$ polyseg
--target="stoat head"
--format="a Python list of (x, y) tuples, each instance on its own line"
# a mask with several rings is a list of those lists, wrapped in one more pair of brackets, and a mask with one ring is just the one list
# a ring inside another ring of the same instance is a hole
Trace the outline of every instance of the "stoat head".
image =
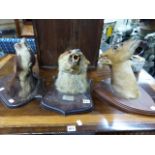
[(71, 49), (73, 50), (68, 50), (64, 52), (64, 53), (60, 55), (58, 62), (59, 66), (59, 71), (67, 72), (71, 74), (78, 74), (83, 73), (87, 71), (87, 68), (90, 63), (83, 54), (80, 49)]
[(141, 41), (131, 40), (130, 40), (113, 47), (112, 47), (105, 52), (100, 55), (99, 59), (102, 63), (104, 65), (105, 63), (105, 65), (109, 64), (107, 65), (112, 65), (114, 64), (123, 62), (129, 60), (132, 55), (139, 46), (139, 45)]
[(27, 45), (26, 40), (27, 39), (23, 38), (19, 41), (21, 42), (16, 43), (14, 46), (15, 50), (17, 55), (21, 55), (23, 51), (23, 53), (28, 52), (28, 50), (29, 50)]
[(35, 62), (34, 56), (31, 49), (29, 47), (26, 42), (26, 40), (24, 37), (20, 42), (15, 44), (14, 46), (16, 53), (16, 57), (18, 69), (19, 68), (22, 70), (27, 70), (33, 66)]

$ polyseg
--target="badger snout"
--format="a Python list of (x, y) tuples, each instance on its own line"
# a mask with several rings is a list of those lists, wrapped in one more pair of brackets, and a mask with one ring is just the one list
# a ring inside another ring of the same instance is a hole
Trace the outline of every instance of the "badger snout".
[(72, 61), (76, 63), (80, 61), (80, 56), (78, 55), (72, 55)]

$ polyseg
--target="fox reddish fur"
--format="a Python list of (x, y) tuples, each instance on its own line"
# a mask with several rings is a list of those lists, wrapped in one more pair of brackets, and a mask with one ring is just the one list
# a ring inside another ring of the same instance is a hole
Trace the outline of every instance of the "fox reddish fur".
[(58, 60), (59, 68), (58, 77), (57, 77), (55, 85), (56, 85), (56, 88), (59, 92), (73, 94), (84, 93), (86, 92), (88, 88), (87, 73), (87, 69), (89, 62), (83, 54), (79, 49), (72, 49), (74, 50), (69, 50), (60, 55), (59, 59)]
[(102, 63), (108, 65), (106, 64), (111, 65), (112, 73), (112, 86), (114, 90), (117, 94), (123, 98), (129, 99), (133, 99), (138, 98), (140, 94), (139, 89), (137, 84), (136, 79), (131, 67), (130, 60), (129, 60), (135, 50), (138, 46), (140, 42), (138, 41), (128, 40), (130, 41), (128, 41), (124, 43), (116, 49), (111, 48), (102, 54), (101, 53), (100, 59), (102, 59)]

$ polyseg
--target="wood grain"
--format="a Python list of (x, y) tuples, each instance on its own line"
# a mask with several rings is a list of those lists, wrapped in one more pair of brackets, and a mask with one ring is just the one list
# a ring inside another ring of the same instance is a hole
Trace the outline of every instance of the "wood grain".
[(59, 55), (65, 51), (66, 49), (75, 48), (80, 48), (84, 54), (88, 59), (91, 63), (91, 67), (95, 67), (96, 66), (98, 57), (101, 38), (103, 25), (103, 20), (93, 19), (65, 19), (57, 20), (59, 19), (49, 20), (51, 19), (45, 20), (40, 19), (38, 20), (33, 20), (34, 29), (34, 33), (37, 41), (37, 45), (39, 53), (39, 58), (38, 56), (40, 66), (47, 67), (55, 67), (57, 66), (57, 62)]
[[(155, 130), (155, 118), (153, 117), (126, 113), (115, 108), (109, 105), (107, 102), (98, 100), (92, 93), (95, 106), (93, 111), (90, 113), (77, 115), (65, 116), (60, 115), (54, 112), (43, 109), (39, 106), (39, 101), (32, 101), (27, 105), (23, 107), (16, 109), (9, 109), (0, 104), (0, 133), (5, 134), (10, 133), (8, 134), (17, 133), (17, 134), (24, 133), (47, 133), (60, 134), (64, 133), (67, 134), (71, 134), (67, 130), (67, 125), (76, 125), (77, 131), (72, 133), (82, 133), (86, 134), (93, 133), (107, 133), (120, 132), (120, 130), (122, 134), (125, 132), (142, 131), (150, 131)], [(40, 75), (44, 80), (47, 87), (50, 87), (52, 82), (52, 76), (56, 75), (57, 71), (49, 69), (40, 69)], [(0, 70), (0, 77), (5, 76), (11, 73), (13, 64), (13, 57), (9, 60), (5, 64)], [(141, 72), (139, 80), (144, 84), (149, 83), (149, 86), (155, 84), (155, 80), (144, 71)], [(98, 81), (98, 76), (96, 72), (90, 70), (89, 75), (94, 81)], [(81, 121), (83, 125), (78, 127), (77, 120)], [(1, 60), (0, 63), (1, 65)]]

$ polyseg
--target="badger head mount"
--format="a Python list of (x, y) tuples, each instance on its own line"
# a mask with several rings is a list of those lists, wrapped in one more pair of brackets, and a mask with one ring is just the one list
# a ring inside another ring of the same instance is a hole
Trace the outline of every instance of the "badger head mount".
[(87, 69), (90, 62), (87, 59), (83, 54), (80, 49), (72, 49), (66, 51), (59, 56), (58, 61), (58, 75), (54, 83), (54, 87), (49, 91), (47, 95), (44, 96), (42, 103), (42, 105), (46, 108), (53, 110), (55, 110), (61, 113), (66, 115), (67, 114), (77, 113), (89, 111), (91, 110), (93, 106), (92, 99), (90, 94), (91, 84), (90, 80), (87, 79)]
[(59, 70), (55, 85), (57, 90), (63, 93), (76, 94), (80, 93), (84, 93), (88, 90), (89, 84), (87, 78), (87, 70), (89, 63), (90, 63), (79, 49), (75, 49), (67, 51), (60, 55), (58, 62), (59, 66)]

